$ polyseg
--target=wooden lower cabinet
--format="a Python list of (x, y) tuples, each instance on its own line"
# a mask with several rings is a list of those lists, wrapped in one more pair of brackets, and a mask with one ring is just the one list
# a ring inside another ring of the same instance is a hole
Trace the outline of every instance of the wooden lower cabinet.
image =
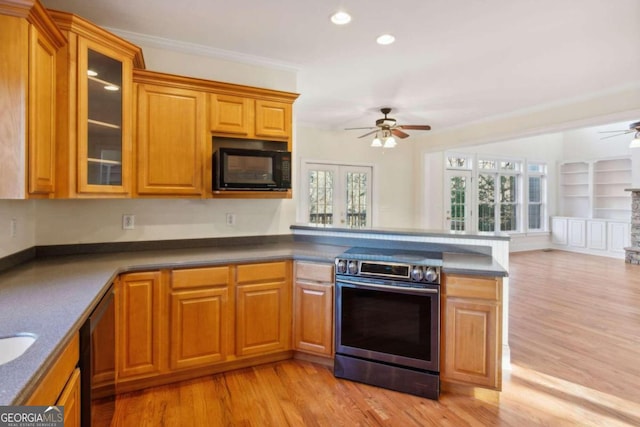
[(230, 270), (228, 266), (177, 270), (172, 271), (172, 279), (170, 295), (169, 346), (170, 370), (205, 366), (226, 360), (228, 352), (230, 328), (232, 320), (232, 314), (229, 289), (231, 279)]
[(77, 333), (65, 348), (40, 382), (25, 404), (32, 406), (46, 406), (55, 405), (64, 406), (64, 426), (69, 427), (80, 426), (80, 370), (77, 366), (79, 359), (79, 336)]
[(449, 274), (445, 275), (442, 285), (442, 316), (441, 381), (501, 390), (502, 326), (502, 279)]
[(73, 372), (61, 394), (56, 404), (56, 405), (64, 407), (64, 427), (80, 427), (81, 423), (80, 416), (81, 412), (80, 389), (80, 369), (76, 368)]
[(237, 267), (236, 306), (236, 357), (247, 356), (291, 349), (291, 261), (286, 261), (279, 262), (241, 265)]
[(334, 293), (333, 264), (296, 261), (294, 269), (295, 273), (294, 293), (293, 328), (294, 350), (317, 355), (331, 357), (334, 351), (333, 340), (333, 321)]
[(163, 323), (166, 319), (166, 311), (164, 307), (162, 283), (162, 275), (160, 271), (150, 272), (130, 273), (121, 275), (116, 286), (116, 335), (117, 339), (116, 354), (117, 382), (122, 382), (128, 379), (136, 379), (155, 376), (162, 371), (165, 360), (162, 350), (166, 348), (166, 339), (163, 335)]

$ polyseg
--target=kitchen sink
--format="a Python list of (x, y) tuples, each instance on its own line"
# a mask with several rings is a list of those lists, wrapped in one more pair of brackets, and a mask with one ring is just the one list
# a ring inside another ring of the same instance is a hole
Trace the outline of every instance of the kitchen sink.
[(0, 365), (7, 363), (21, 356), (36, 340), (36, 336), (28, 333), (22, 333), (14, 335), (0, 338)]

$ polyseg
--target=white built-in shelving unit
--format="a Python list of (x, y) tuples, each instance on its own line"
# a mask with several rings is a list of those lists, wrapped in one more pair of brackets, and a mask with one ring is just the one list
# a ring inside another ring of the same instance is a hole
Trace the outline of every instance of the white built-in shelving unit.
[(632, 170), (630, 157), (615, 159), (599, 160), (594, 162), (593, 197), (593, 217), (598, 218), (622, 220), (630, 220), (631, 214), (631, 193), (624, 190), (631, 187), (631, 181)]
[(624, 258), (624, 247), (629, 245), (629, 229), (631, 217), (631, 200), (630, 193), (624, 190), (632, 187), (632, 162), (629, 156), (603, 159), (564, 162), (559, 165), (560, 187), (560, 216), (552, 217), (552, 243), (559, 247), (564, 247), (568, 250)]
[(585, 217), (591, 210), (591, 200), (590, 196), (591, 192), (590, 183), (590, 163), (585, 161), (577, 161), (575, 162), (568, 162), (560, 164), (560, 174), (561, 196), (562, 200), (561, 207), (564, 216), (568, 216)]

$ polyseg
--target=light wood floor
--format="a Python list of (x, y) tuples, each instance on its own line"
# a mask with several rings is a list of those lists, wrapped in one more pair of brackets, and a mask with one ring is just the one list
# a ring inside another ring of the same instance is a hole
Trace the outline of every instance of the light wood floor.
[(510, 342), (512, 366), (505, 374), (499, 404), (476, 398), (446, 393), (434, 401), (334, 378), (330, 370), (322, 366), (302, 361), (287, 361), (240, 370), (119, 396), (114, 426), (431, 426), (640, 426), (640, 266), (631, 266), (620, 260), (555, 251), (547, 252), (512, 253), (510, 284)]

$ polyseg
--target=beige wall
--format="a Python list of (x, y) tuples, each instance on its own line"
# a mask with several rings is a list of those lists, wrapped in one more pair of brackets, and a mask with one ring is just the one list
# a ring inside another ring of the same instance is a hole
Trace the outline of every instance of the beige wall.
[[(35, 201), (13, 200), (0, 200), (0, 258), (4, 257), (23, 250), (33, 247), (36, 243), (35, 212)], [(15, 218), (15, 236), (12, 237), (11, 222)]]

